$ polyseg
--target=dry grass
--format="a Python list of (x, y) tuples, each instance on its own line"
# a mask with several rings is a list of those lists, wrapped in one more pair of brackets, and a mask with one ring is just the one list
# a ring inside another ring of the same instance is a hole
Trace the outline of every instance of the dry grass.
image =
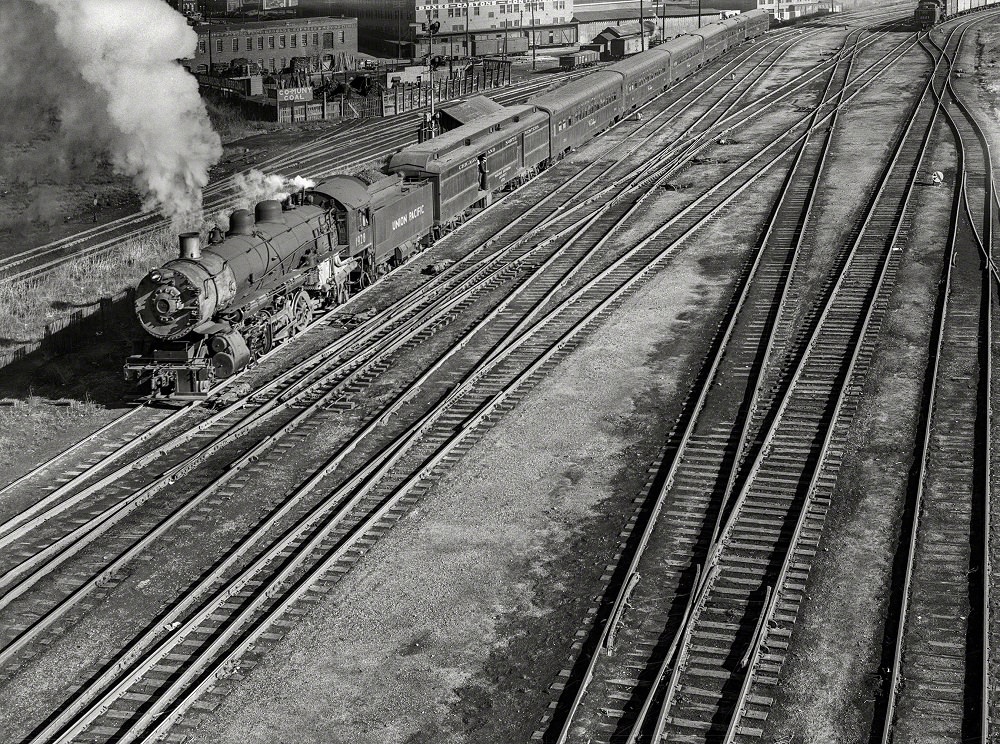
[(55, 405), (47, 399), (29, 393), (27, 397), (17, 401), (16, 405), (0, 405), (0, 471), (4, 471), (17, 463), (23, 452), (23, 445), (27, 441), (37, 445), (56, 439), (67, 429), (78, 423), (86, 423), (105, 408), (89, 399), (81, 401), (66, 401), (66, 405)]
[(0, 285), (0, 346), (11, 346), (40, 338), (47, 323), (70, 314), (80, 308), (93, 306), (104, 297), (113, 297), (127, 288), (136, 284), (148, 270), (172, 258), (176, 254), (175, 237), (171, 231), (165, 229), (144, 237), (126, 242), (108, 253), (95, 257), (84, 257), (67, 263), (40, 277), (8, 284)]
[(208, 99), (204, 99), (212, 126), (219, 135), (223, 143), (226, 144), (263, 133), (281, 129), (282, 125), (272, 122), (267, 122), (251, 119), (245, 116), (239, 107), (222, 101)]

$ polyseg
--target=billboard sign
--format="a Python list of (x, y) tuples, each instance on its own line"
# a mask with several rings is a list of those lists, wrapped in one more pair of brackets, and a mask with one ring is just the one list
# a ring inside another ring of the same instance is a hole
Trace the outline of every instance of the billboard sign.
[(280, 102), (302, 102), (313, 101), (313, 87), (302, 87), (300, 88), (291, 88), (269, 89), (269, 93), (270, 97), (275, 98)]

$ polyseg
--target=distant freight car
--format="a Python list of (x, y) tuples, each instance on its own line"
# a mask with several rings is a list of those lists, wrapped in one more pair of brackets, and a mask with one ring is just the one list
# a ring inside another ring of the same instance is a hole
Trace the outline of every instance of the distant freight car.
[(637, 35), (620, 38), (611, 39), (609, 46), (610, 57), (613, 59), (621, 59), (643, 51), (644, 44), (643, 37)]
[(927, 28), (939, 22), (970, 12), (990, 7), (1000, 6), (1000, 0), (920, 0), (914, 14), (914, 19), (919, 28)]
[(571, 70), (589, 66), (598, 62), (600, 56), (598, 52), (593, 50), (582, 50), (566, 54), (559, 57), (559, 65), (561, 69), (567, 70)]

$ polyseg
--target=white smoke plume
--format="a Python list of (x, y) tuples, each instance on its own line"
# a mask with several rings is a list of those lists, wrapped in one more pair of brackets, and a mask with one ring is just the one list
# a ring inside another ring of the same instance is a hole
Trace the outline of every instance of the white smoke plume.
[(306, 189), (314, 187), (316, 182), (301, 176), (286, 177), (280, 174), (266, 174), (256, 169), (252, 169), (245, 174), (239, 173), (233, 176), (235, 189), (237, 193), (237, 208), (243, 208), (252, 209), (256, 203), (264, 200), (275, 199), (281, 201), (287, 198), (293, 193)]
[(45, 181), (69, 183), (80, 168), (105, 159), (117, 173), (130, 177), (148, 209), (158, 208), (163, 215), (180, 220), (189, 219), (201, 209), (202, 188), (208, 183), (208, 170), (222, 155), (220, 139), (212, 129), (194, 78), (176, 61), (194, 54), (198, 38), (182, 16), (161, 0), (0, 0), (0, 91), (4, 100), (4, 113), (0, 117), (0, 142), (29, 142), (48, 164)]

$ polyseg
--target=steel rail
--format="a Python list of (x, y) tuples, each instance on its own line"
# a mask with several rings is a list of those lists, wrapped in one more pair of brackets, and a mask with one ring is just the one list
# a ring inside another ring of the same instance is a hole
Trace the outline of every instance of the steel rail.
[[(75, 535), (86, 535), (89, 541), (105, 530), (97, 526), (98, 521), (96, 519), (76, 529)], [(229, 476), (235, 473), (248, 459), (257, 457), (262, 453), (262, 448), (258, 446), (253, 449), (249, 454), (236, 465), (240, 466), (231, 468)], [(26, 641), (25, 633), (18, 640), (11, 644), (6, 648), (4, 654), (7, 659), (14, 651), (21, 649)], [(88, 587), (100, 583), (100, 579), (107, 577), (115, 571), (121, 569), (123, 566), (116, 561), (114, 565), (102, 573), (100, 577), (89, 582)], [(66, 556), (68, 551), (65, 550), (65, 545), (61, 544), (52, 545), (49, 553), (58, 552), (61, 557)], [(527, 284), (520, 286), (518, 291), (508, 298), (507, 302), (513, 299)], [(273, 443), (278, 437), (272, 436), (265, 443)], [(112, 511), (116, 516), (122, 512), (116, 507)], [(8, 592), (8, 598), (11, 598), (20, 592)], [(207, 490), (214, 490), (220, 484), (217, 482), (213, 487)], [(129, 551), (129, 555), (134, 555), (136, 551)], [(32, 635), (38, 628), (32, 627)], [(51, 613), (46, 618), (47, 620), (53, 617)], [(78, 597), (80, 593), (76, 592), (73, 596)], [(67, 603), (63, 602), (60, 606), (60, 609)], [(584, 218), (587, 220), (593, 221), (593, 218)], [(190, 510), (191, 503), (185, 509)], [(452, 304), (459, 302), (461, 300), (455, 300)], [(576, 225), (581, 225), (579, 221)], [(494, 312), (491, 316), (497, 314)], [(315, 410), (314, 406), (311, 410)]]
[[(377, 473), (385, 473), (395, 465), (407, 440), (411, 440), (427, 427), (432, 417), (439, 417), (475, 383), (495, 368), (515, 350), (523, 346), (565, 308), (577, 306), (577, 301), (583, 292), (596, 286), (615, 269), (625, 264), (629, 257), (638, 254), (642, 248), (637, 246), (572, 296), (564, 301), (530, 331), (507, 345), (505, 355), (485, 361), (479, 369), (472, 370), (438, 405), (400, 436), (395, 443), (389, 445), (369, 461), (369, 465), (338, 490), (345, 493), (366, 483), (371, 484)], [(623, 293), (650, 270), (653, 264), (647, 263), (631, 276), (628, 284), (623, 285), (585, 316), (585, 320), (592, 321), (602, 314), (610, 304), (621, 297)], [(519, 375), (521, 382), (529, 379), (550, 356), (553, 350), (565, 344), (567, 340), (582, 329), (579, 323), (565, 333), (537, 360)], [(512, 388), (508, 387), (493, 396), (489, 401), (476, 409), (474, 418), (481, 421), (511, 394)], [(459, 428), (455, 437), (464, 438), (474, 428), (467, 422)], [(429, 463), (411, 479), (411, 483), (434, 467)], [(659, 252), (657, 261), (672, 252), (675, 243)], [(172, 636), (177, 639), (190, 634), (190, 627), (182, 633), (179, 627)], [(91, 706), (95, 710), (107, 707), (107, 698)], [(40, 740), (57, 733), (54, 729), (39, 733)], [(346, 507), (338, 505), (336, 514), (343, 514)], [(382, 514), (393, 502), (384, 502)], [(377, 518), (371, 518), (367, 524), (376, 524)], [(59, 717), (66, 718), (70, 708)], [(61, 738), (67, 735), (64, 731), (58, 734)], [(337, 462), (331, 461), (329, 465), (335, 467)], [(226, 591), (226, 596), (232, 596), (232, 591)], [(359, 499), (364, 493), (354, 495)], [(386, 458), (386, 453), (392, 453), (391, 457)]]
[[(622, 292), (624, 292), (628, 285), (620, 288), (617, 292), (596, 308), (591, 313), (588, 317), (592, 318), (597, 316), (603, 311), (608, 303), (620, 297)], [(645, 274), (651, 266), (648, 263), (645, 268), (643, 268), (633, 276), (633, 282)], [(606, 272), (600, 276), (594, 278), (589, 284), (589, 286), (594, 286), (608, 273)], [(578, 295), (574, 295), (566, 300), (561, 307), (572, 304), (576, 299)], [(383, 468), (391, 467), (392, 463), (386, 463), (382, 457), (377, 457), (375, 460), (382, 463)], [(535, 371), (535, 367), (527, 371), (522, 375), (522, 379), (529, 377)], [(486, 411), (479, 409), (479, 415), (484, 416)], [(671, 249), (667, 248), (661, 255), (669, 253)], [(468, 431), (468, 427), (462, 427), (462, 431)], [(628, 257), (624, 257), (617, 263), (619, 264)], [(479, 375), (474, 374), (472, 379), (476, 379)], [(543, 320), (538, 327), (545, 325)], [(496, 362), (491, 362), (491, 366), (495, 366)], [(505, 396), (505, 393), (500, 393), (499, 396)], [(611, 267), (606, 271), (610, 271), (615, 267)], [(637, 249), (631, 252), (633, 255)], [(453, 398), (454, 394), (448, 397)], [(555, 309), (553, 313), (558, 312)]]
[[(43, 510), (48, 503), (53, 501), (74, 486), (85, 480), (91, 471), (79, 475), (71, 482), (63, 485), (56, 494), (49, 494), (44, 501), (36, 504), (28, 511), (22, 514), (16, 519), (0, 525), (0, 535), (11, 530), (12, 526), (22, 522), (27, 518)], [(371, 328), (381, 323), (384, 318), (398, 310), (399, 305), (408, 303), (417, 296), (421, 294), (426, 294), (428, 290), (426, 286), (415, 290), (398, 302), (392, 307), (382, 312), (365, 324), (364, 328)], [(605, 193), (618, 191), (621, 184), (621, 178), (611, 183), (600, 191), (563, 212), (564, 215), (583, 208)], [(656, 135), (660, 127), (656, 127), (648, 134), (636, 142), (618, 159), (617, 164), (625, 162), (632, 153)], [(505, 226), (505, 230), (518, 224), (539, 207), (544, 206), (553, 195), (552, 194), (530, 208), (527, 213), (520, 214), (512, 223)], [(328, 349), (325, 353), (325, 357), (329, 357), (332, 351), (339, 352), (339, 348), (354, 340), (349, 333), (344, 339), (340, 339), (333, 350)], [(180, 438), (176, 438), (163, 447), (164, 450), (172, 449), (185, 441), (185, 434)], [(341, 308), (336, 308), (325, 316), (317, 320), (315, 326), (339, 312)], [(255, 391), (248, 397), (258, 397), (276, 383), (271, 383), (260, 390)], [(561, 186), (557, 193), (575, 181), (583, 173), (579, 173)], [(246, 401), (239, 401), (222, 412), (227, 413), (237, 407), (243, 405)], [(111, 476), (118, 479), (125, 471), (120, 470)], [(646, 126), (655, 122), (659, 114), (647, 121)], [(215, 422), (217, 417), (205, 423), (201, 429)], [(286, 373), (275, 382), (282, 382), (290, 373)], [(609, 152), (627, 143), (623, 142), (612, 147)], [(307, 360), (301, 367), (310, 364), (312, 360)], [(0, 536), (0, 548), (4, 543)], [(556, 209), (563, 209), (562, 205)], [(147, 460), (140, 464), (146, 464)]]

